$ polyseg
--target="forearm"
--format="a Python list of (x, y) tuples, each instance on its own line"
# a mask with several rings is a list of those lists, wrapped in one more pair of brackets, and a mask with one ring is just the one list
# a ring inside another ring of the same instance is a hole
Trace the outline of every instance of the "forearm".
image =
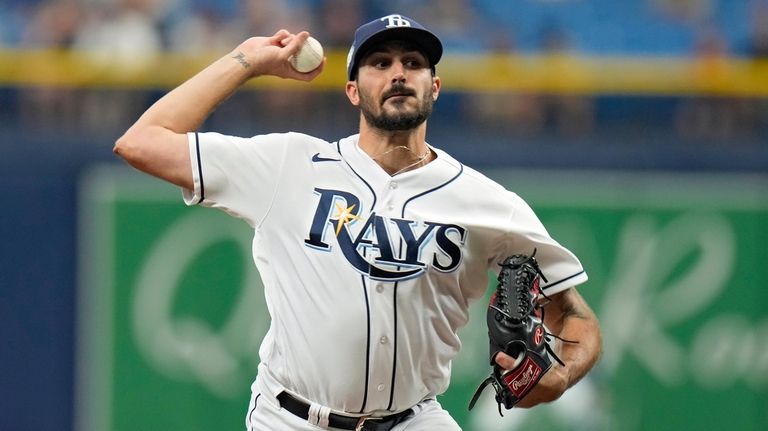
[(219, 59), (154, 103), (116, 142), (114, 152), (120, 156), (137, 169), (190, 190), (193, 186), (192, 174), (186, 142), (186, 133), (197, 129), (218, 104), (224, 101), (242, 85), (250, 76), (248, 69), (230, 54)]
[(250, 79), (258, 76), (267, 75), (304, 81), (312, 81), (323, 69), (324, 63), (314, 71), (307, 73), (300, 73), (292, 68), (289, 61), (290, 56), (297, 52), (309, 35), (306, 31), (295, 35), (281, 29), (271, 37), (255, 37), (249, 38), (228, 54), (222, 57), (156, 102), (137, 122), (136, 126), (158, 126), (177, 133), (184, 133), (196, 130), (217, 106), (228, 98), (241, 86)]
[(184, 133), (197, 130), (214, 109), (228, 98), (243, 84), (251, 77), (251, 64), (244, 60), (241, 53), (235, 51), (222, 57), (194, 76), (164, 96), (148, 109), (134, 125), (131, 129), (147, 127), (160, 127), (176, 133)]
[(194, 76), (164, 96), (149, 108), (116, 142), (114, 152), (138, 169), (188, 189), (193, 188), (193, 179), (186, 133), (197, 130), (214, 109), (232, 95), (239, 87), (255, 76), (268, 75), (305, 81), (313, 80), (323, 69), (322, 65), (312, 72), (302, 74), (292, 69), (288, 60), (308, 37), (308, 33), (302, 31), (297, 37), (282, 29), (270, 37), (252, 37), (242, 43), (232, 52), (222, 57)]
[(545, 315), (547, 327), (560, 338), (573, 342), (561, 342), (557, 354), (566, 365), (563, 370), (567, 378), (566, 387), (572, 387), (591, 370), (598, 360), (602, 351), (602, 339), (597, 317), (584, 300), (575, 289), (569, 289), (557, 296), (547, 307)]

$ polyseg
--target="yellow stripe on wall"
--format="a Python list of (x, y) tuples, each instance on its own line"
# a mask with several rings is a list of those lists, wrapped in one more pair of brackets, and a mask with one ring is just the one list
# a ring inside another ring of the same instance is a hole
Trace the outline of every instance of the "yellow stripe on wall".
[[(768, 97), (768, 60), (755, 61), (733, 58), (636, 57), (598, 57), (567, 55), (526, 55), (464, 54), (448, 52), (438, 66), (438, 74), (443, 81), (443, 91), (514, 92), (536, 92), (631, 95), (708, 95), (751, 97)], [(190, 56), (169, 54), (153, 57), (118, 59), (94, 53), (44, 50), (0, 50), (0, 86), (44, 86), (128, 88), (142, 89), (174, 87), (213, 61), (215, 56)], [(332, 50), (327, 53), (328, 61), (326, 71), (310, 84), (270, 77), (252, 81), (249, 86), (255, 88), (293, 88), (319, 91), (343, 89), (346, 79), (345, 67), (346, 51)]]

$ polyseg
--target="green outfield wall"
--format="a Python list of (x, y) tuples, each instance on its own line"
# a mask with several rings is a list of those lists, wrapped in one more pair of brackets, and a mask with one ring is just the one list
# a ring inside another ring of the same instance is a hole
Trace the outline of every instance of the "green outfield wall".
[[(599, 316), (604, 333), (604, 354), (595, 371), (555, 403), (530, 410), (512, 410), (500, 418), (489, 391), (470, 415), (465, 408), (475, 388), (488, 373), (482, 302), (474, 305), (472, 323), (462, 331), (463, 351), (454, 364), (451, 388), (440, 400), (466, 430), (483, 431), (526, 429), (551, 430), (767, 430), (768, 424), (768, 176), (715, 174), (634, 174), (618, 172), (492, 171), (486, 172), (530, 202), (552, 235), (582, 258), (591, 280), (579, 288)], [(196, 430), (242, 430), (260, 341), (269, 324), (259, 278), (251, 260), (251, 232), (246, 224), (215, 210), (183, 205), (179, 190), (124, 168), (103, 165), (84, 175), (80, 186), (78, 330), (76, 425), (78, 431)]]

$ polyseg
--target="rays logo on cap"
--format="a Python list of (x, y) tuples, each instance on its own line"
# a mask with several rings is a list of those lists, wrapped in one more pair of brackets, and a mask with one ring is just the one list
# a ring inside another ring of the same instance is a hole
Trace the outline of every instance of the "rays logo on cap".
[(368, 48), (378, 43), (390, 40), (399, 40), (411, 43), (425, 55), (433, 72), (442, 55), (442, 44), (436, 35), (432, 33), (416, 21), (400, 14), (390, 14), (367, 23), (361, 26), (356, 30), (353, 42), (347, 56), (347, 73), (349, 80), (354, 80), (358, 63)]
[(403, 18), (401, 15), (393, 14), (380, 18), (380, 21), (384, 22), (385, 20), (387, 23), (386, 28), (399, 27), (411, 27), (411, 22), (407, 19)]

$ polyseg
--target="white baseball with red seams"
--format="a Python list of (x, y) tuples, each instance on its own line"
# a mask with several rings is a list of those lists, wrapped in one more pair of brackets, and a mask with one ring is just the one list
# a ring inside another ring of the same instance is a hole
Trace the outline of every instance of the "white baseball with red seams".
[(306, 73), (316, 69), (321, 64), (324, 57), (324, 51), (322, 46), (318, 40), (310, 36), (305, 42), (297, 53), (289, 58), (293, 68), (299, 72)]

